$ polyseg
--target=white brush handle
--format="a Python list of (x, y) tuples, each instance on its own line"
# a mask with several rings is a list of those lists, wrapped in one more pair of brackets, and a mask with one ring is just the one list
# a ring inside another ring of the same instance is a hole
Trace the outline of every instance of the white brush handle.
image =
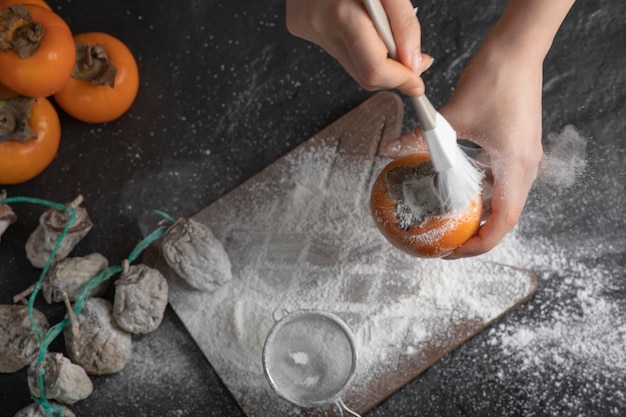
[(385, 11), (379, 0), (364, 0), (364, 4), (379, 34), (388, 50), (390, 57), (397, 60), (397, 50), (394, 37)]
[(411, 101), (415, 109), (419, 123), (421, 124), (424, 131), (434, 130), (437, 125), (437, 111), (426, 96), (427, 95), (421, 95), (423, 96), (411, 97)]
[[(379, 0), (364, 0), (365, 7), (386, 47), (390, 57), (397, 60), (398, 58), (398, 50), (385, 10)], [(424, 95), (417, 97), (410, 97), (416, 112), (420, 123), (425, 130), (433, 129), (437, 126), (436, 117), (437, 112), (426, 96)]]
[[(453, 165), (456, 142), (456, 134), (449, 124), (437, 111), (425, 95), (410, 98), (415, 109), (418, 120), (423, 129), (435, 169), (440, 172), (450, 168)], [(385, 11), (379, 0), (364, 0), (364, 4), (377, 30), (389, 52), (390, 57), (397, 60), (397, 49), (391, 27)], [(446, 133), (445, 138), (451, 137), (454, 143), (442, 143), (440, 132), (434, 130), (438, 127)]]
[[(391, 58), (397, 60), (397, 49), (392, 30), (390, 26), (388, 18), (380, 0), (364, 0), (364, 4), (374, 24), (386, 47)], [(430, 130), (436, 127), (436, 111), (426, 96), (424, 95), (417, 97), (411, 97), (412, 103), (414, 105), (418, 119), (424, 130)]]

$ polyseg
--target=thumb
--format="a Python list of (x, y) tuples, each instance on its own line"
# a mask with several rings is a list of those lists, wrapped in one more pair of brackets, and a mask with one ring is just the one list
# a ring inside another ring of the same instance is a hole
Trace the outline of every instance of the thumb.
[(386, 144), (381, 147), (381, 155), (394, 159), (422, 151), (428, 150), (421, 128), (417, 128)]

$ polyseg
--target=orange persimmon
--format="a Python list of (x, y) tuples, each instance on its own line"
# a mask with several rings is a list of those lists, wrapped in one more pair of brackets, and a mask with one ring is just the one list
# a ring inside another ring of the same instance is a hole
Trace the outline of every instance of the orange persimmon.
[(49, 9), (33, 4), (12, 4), (12, 1), (0, 0), (0, 47), (0, 83), (19, 94), (30, 97), (46, 97), (51, 95), (62, 88), (71, 75), (75, 60), (76, 53), (71, 31), (65, 21)]
[(111, 121), (118, 118), (130, 108), (137, 94), (139, 86), (139, 76), (137, 64), (133, 55), (127, 46), (118, 39), (108, 34), (99, 32), (80, 33), (74, 37), (78, 50), (76, 65), (72, 76), (63, 89), (54, 95), (55, 100), (62, 109), (72, 116), (79, 120), (90, 123), (99, 123)]
[[(429, 258), (442, 257), (452, 252), (476, 234), (480, 225), (482, 213), (482, 197), (478, 194), (466, 209), (458, 211), (442, 210), (438, 200), (434, 205), (438, 207), (437, 211), (424, 213), (419, 221), (406, 221), (401, 218), (399, 207), (402, 201), (394, 195), (392, 188), (398, 189), (403, 187), (406, 180), (405, 173), (407, 169), (412, 170), (412, 175), (423, 178), (427, 176), (433, 180), (435, 172), (430, 161), (430, 156), (428, 152), (419, 152), (390, 162), (381, 172), (374, 183), (371, 194), (370, 203), (371, 213), (376, 225), (386, 239), (395, 246), (410, 255)], [(395, 170), (396, 174), (388, 175)]]
[(46, 9), (51, 10), (51, 7), (43, 0), (2, 0), (1, 4), (3, 5), (0, 7), (7, 7), (16, 4), (31, 4), (46, 8)]
[(35, 99), (23, 97), (18, 97), (8, 100), (0, 100), (0, 184), (15, 184), (24, 182), (31, 179), (43, 171), (53, 160), (57, 152), (60, 142), (61, 131), (60, 122), (56, 111), (48, 99), (44, 98)]
[(1, 84), (0, 85), (0, 100), (5, 100), (16, 97), (19, 95), (5, 86)]

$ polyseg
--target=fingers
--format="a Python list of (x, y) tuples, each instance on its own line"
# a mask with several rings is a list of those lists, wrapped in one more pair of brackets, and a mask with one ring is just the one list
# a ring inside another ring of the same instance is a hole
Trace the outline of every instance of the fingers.
[(480, 255), (492, 250), (517, 224), (522, 212), (534, 180), (537, 174), (537, 170), (531, 167), (538, 164), (531, 161), (521, 161), (497, 163), (494, 167), (494, 180), (491, 203), (491, 212), (487, 220), (481, 227), (477, 235), (469, 240), (459, 248), (445, 258), (449, 260)]
[(390, 142), (382, 147), (381, 154), (390, 158), (396, 159), (407, 155), (422, 151), (426, 151), (428, 149), (421, 129), (417, 128), (409, 132), (397, 139)]
[(485, 253), (495, 248), (498, 244), (512, 229), (516, 225), (519, 218), (519, 209), (505, 202), (502, 204), (494, 204), (490, 215), (486, 222), (480, 228), (478, 234), (469, 240), (459, 248), (443, 259), (451, 260), (480, 255)]
[[(343, 53), (348, 59), (340, 59), (335, 56), (362, 87), (369, 91), (384, 89), (397, 89), (406, 94), (415, 95), (424, 95), (424, 83), (419, 75), (401, 62), (388, 58), (388, 51), (374, 27), (373, 23), (369, 22), (369, 31), (361, 31), (359, 36), (355, 35), (344, 38)], [(428, 64), (432, 62), (432, 58), (426, 55), (421, 59)], [(359, 30), (356, 26), (353, 30)]]
[(423, 95), (425, 92), (425, 88), (424, 83), (420, 75), (425, 71), (430, 68), (434, 62), (434, 58), (429, 55), (425, 54), (421, 54), (420, 58), (421, 67), (416, 74), (420, 74), (418, 77), (419, 83), (415, 86), (411, 83), (412, 77), (408, 78), (407, 82), (397, 84), (394, 88), (398, 89), (404, 94), (410, 97), (415, 97)]
[[(421, 27), (414, 8), (410, 1), (406, 0), (381, 0), (390, 23), (396, 45), (397, 53), (397, 60), (403, 65), (419, 76), (431, 66), (434, 61), (433, 57), (422, 53), (421, 48)], [(420, 76), (418, 85), (413, 85), (409, 82), (399, 82), (395, 87), (408, 96), (419, 96), (424, 94), (424, 86)]]
[(506, 207), (501, 207), (500, 210), (493, 211), (485, 224), (479, 229), (479, 233), (449, 255), (443, 259), (451, 260), (481, 255), (491, 250), (498, 245), (498, 244), (515, 225), (520, 217), (515, 217), (510, 215)]
[[(432, 57), (426, 54), (422, 54), (419, 49), (420, 39), (419, 23), (412, 10), (410, 1), (396, 1), (390, 2), (397, 6), (399, 4), (408, 5), (408, 16), (412, 19), (412, 25), (408, 26), (413, 29), (405, 33), (404, 27), (407, 23), (398, 23), (390, 19), (390, 25), (397, 27), (395, 37), (401, 38), (412, 39), (412, 43), (403, 41), (402, 48), (398, 45), (402, 60), (388, 59), (388, 51), (369, 16), (366, 15), (367, 25), (354, 18), (344, 29), (349, 35), (343, 37), (344, 45), (344, 54), (349, 55), (349, 59), (338, 59), (361, 86), (367, 90), (371, 91), (383, 89), (397, 89), (409, 96), (418, 96), (424, 94), (424, 83), (420, 74), (431, 66), (434, 61)], [(394, 13), (399, 14), (406, 20), (407, 10), (397, 11), (398, 7), (393, 7)], [(419, 68), (414, 71), (410, 65), (413, 60), (419, 61)], [(367, 13), (363, 7), (363, 14)], [(412, 57), (415, 53), (419, 57)]]
[(381, 0), (389, 18), (398, 51), (398, 60), (389, 59), (387, 50), (362, 2), (356, 0), (346, 1), (324, 0), (286, 0), (286, 21), (289, 32), (320, 46), (339, 62), (350, 75), (366, 90), (397, 89), (408, 96), (418, 96), (424, 94), (424, 84), (420, 74), (431, 66), (434, 60), (429, 55), (420, 53), (421, 31), (419, 22), (409, 0)]
[(388, 17), (395, 41), (398, 55), (397, 58), (403, 65), (413, 70), (416, 74), (420, 74), (425, 70), (424, 66), (428, 62), (424, 62), (421, 50), (421, 28), (414, 8), (410, 1), (406, 0), (380, 0)]

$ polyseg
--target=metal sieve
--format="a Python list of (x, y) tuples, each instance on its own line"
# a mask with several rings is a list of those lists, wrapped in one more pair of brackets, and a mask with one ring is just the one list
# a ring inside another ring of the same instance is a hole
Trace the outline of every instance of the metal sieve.
[(275, 323), (268, 335), (263, 348), (263, 368), (269, 384), (279, 396), (295, 405), (305, 408), (319, 407), (334, 403), (339, 407), (345, 409), (354, 415), (359, 415), (345, 407), (341, 399), (342, 394), (349, 388), (356, 366), (357, 354), (352, 333), (346, 324), (338, 317), (330, 313), (318, 310), (301, 310), (289, 313), (283, 310), (277, 310), (274, 314)]

